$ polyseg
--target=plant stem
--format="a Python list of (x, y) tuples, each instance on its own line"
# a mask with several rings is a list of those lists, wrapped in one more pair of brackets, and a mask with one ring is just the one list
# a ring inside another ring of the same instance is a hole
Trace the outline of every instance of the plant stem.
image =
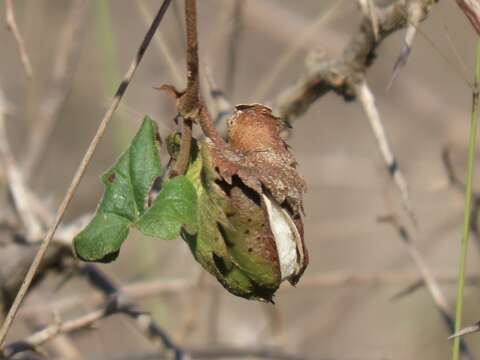
[(179, 114), (182, 119), (182, 131), (180, 149), (172, 175), (182, 175), (187, 169), (190, 154), (192, 139), (192, 122), (195, 117), (200, 105), (199, 90), (199, 69), (198, 46), (196, 0), (185, 0), (185, 13), (186, 35), (187, 48), (186, 55), (186, 61), (187, 87), (184, 94), (179, 98), (178, 109)]
[[(455, 333), (459, 331), (461, 327), (463, 304), (466, 266), (466, 260), (468, 248), (468, 242), (470, 230), (470, 225), (472, 202), (472, 189), (476, 148), (478, 120), (479, 104), (480, 63), (480, 38), (477, 42), (476, 59), (475, 77), (471, 117), (471, 121), (468, 156), (468, 163), (466, 183), (464, 210), (464, 216), (463, 231), (461, 247), (461, 254), (459, 267), (458, 284), (456, 300), (455, 325)], [(456, 337), (453, 343), (452, 360), (459, 360), (460, 350), (460, 338)]]
[(190, 115), (198, 109), (200, 100), (199, 97), (199, 69), (198, 46), (197, 21), (196, 0), (185, 0), (185, 16), (186, 26), (187, 48), (187, 54), (186, 58), (187, 64), (187, 88), (185, 93), (182, 97), (182, 111)]
[(23, 281), (12, 305), (9, 310), (0, 330), (0, 347), (2, 346), (20, 306), (28, 290), (53, 238), (58, 227), (74, 195), (104, 133), (112, 117), (128, 87), (147, 49), (172, 0), (164, 0), (157, 14), (145, 36), (123, 80), (119, 86), (109, 108), (102, 119), (96, 133), (91, 142), (84, 156), (58, 209), (53, 222), (50, 227), (45, 237), (40, 245), (35, 257)]
[(223, 140), (214, 125), (203, 102), (200, 100), (199, 89), (199, 68), (198, 45), (197, 22), (196, 0), (185, 0), (185, 13), (187, 48), (186, 56), (187, 68), (187, 87), (184, 93), (178, 98), (177, 107), (178, 113), (182, 119), (182, 134), (179, 154), (178, 154), (175, 166), (172, 172), (172, 176), (182, 175), (186, 171), (190, 155), (192, 136), (192, 125), (194, 122), (199, 124), (206, 137), (212, 140), (214, 144), (221, 147), (225, 145)]

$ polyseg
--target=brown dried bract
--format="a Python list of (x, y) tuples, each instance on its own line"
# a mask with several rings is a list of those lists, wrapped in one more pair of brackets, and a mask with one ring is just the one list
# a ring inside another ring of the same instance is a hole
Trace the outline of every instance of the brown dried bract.
[(281, 120), (273, 115), (268, 107), (258, 104), (251, 105), (239, 105), (229, 121), (228, 141), (225, 148), (220, 149), (211, 142), (208, 143), (215, 166), (221, 177), (230, 184), (232, 180), (232, 176), (237, 175), (245, 184), (259, 193), (266, 189), (279, 204), (287, 203), (294, 215), (302, 211), (302, 198), (306, 188), (305, 182), (296, 169), (297, 164), (287, 145), (279, 134), (283, 127)]

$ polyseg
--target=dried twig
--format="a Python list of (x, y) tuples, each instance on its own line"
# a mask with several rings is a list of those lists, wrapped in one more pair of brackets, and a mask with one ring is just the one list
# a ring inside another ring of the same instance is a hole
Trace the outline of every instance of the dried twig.
[[(282, 291), (306, 291), (318, 288), (368, 286), (392, 286), (397, 287), (412, 283), (423, 285), (425, 280), (418, 272), (406, 271), (388, 271), (372, 273), (363, 273), (343, 271), (335, 271), (304, 277), (295, 289), (288, 286), (282, 287)], [(159, 279), (132, 283), (117, 288), (118, 291), (133, 301), (139, 301), (152, 296), (182, 294), (195, 288), (196, 282), (190, 279)], [(103, 301), (104, 297), (97, 294), (87, 294), (67, 297), (45, 304), (32, 304), (20, 310), (19, 316), (23, 317), (39, 312), (44, 312), (52, 309), (59, 312), (63, 312), (81, 305), (97, 306)], [(446, 272), (435, 272), (432, 276), (439, 282), (451, 285), (455, 283), (457, 275), (453, 270)], [(480, 282), (480, 276), (472, 274), (465, 279), (469, 286), (478, 286)], [(221, 289), (216, 282), (207, 280), (201, 287), (205, 290), (214, 290)], [(99, 272), (98, 267), (94, 272)], [(108, 295), (113, 294), (108, 291)]]
[(362, 11), (364, 16), (369, 18), (371, 23), (372, 28), (375, 38), (377, 42), (379, 38), (379, 22), (378, 17), (376, 11), (375, 5), (372, 0), (358, 0), (359, 5)]
[[(45, 222), (37, 217), (36, 205), (38, 201), (27, 187), (10, 151), (9, 139), (5, 130), (5, 119), (2, 104), (2, 94), (0, 90), (0, 157), (6, 169), (7, 181), (13, 200), (13, 209), (20, 221), (9, 219), (2, 219), (4, 229), (10, 232), (12, 239), (20, 239), (24, 241), (11, 241), (1, 246), (0, 257), (0, 300), (1, 310), (6, 312), (11, 305), (16, 293), (22, 282), (23, 278), (37, 251), (37, 245), (44, 233), (43, 228)], [(70, 252), (71, 233), (64, 233), (62, 226), (57, 233), (55, 240), (62, 238), (61, 244), (56, 246), (48, 252), (39, 269), (35, 280), (39, 281), (48, 270), (60, 268), (63, 264), (63, 256)], [(68, 237), (68, 253), (66, 250), (64, 241)]]
[(402, 197), (402, 201), (407, 212), (416, 225), (416, 218), (409, 200), (408, 190), (406, 181), (403, 175), (399, 170), (398, 164), (390, 147), (381, 119), (378, 109), (375, 102), (375, 98), (364, 78), (355, 83), (354, 87), (356, 95), (363, 108), (366, 115), (370, 123), (371, 128), (379, 147), (380, 151), (387, 166), (389, 172), (400, 191)]
[(200, 308), (200, 304), (202, 295), (202, 291), (207, 279), (208, 272), (201, 270), (195, 285), (189, 292), (189, 301), (184, 312), (184, 317), (179, 329), (175, 337), (177, 339), (180, 341), (184, 341), (187, 336), (191, 334), (195, 327), (197, 318), (198, 310)]
[(151, 315), (140, 311), (136, 304), (125, 295), (113, 281), (94, 265), (87, 265), (83, 267), (82, 272), (93, 286), (102, 292), (105, 296), (121, 299), (122, 305), (130, 310), (127, 314), (132, 317), (135, 321), (136, 326), (139, 331), (148, 338), (162, 344), (164, 348), (170, 351), (175, 355), (175, 359), (181, 359), (184, 355), (184, 350), (176, 344), (164, 330), (158, 326)]
[[(187, 353), (191, 358), (196, 360), (205, 359), (205, 360), (212, 359), (260, 359), (283, 360), (305, 360), (309, 359), (308, 357), (284, 352), (275, 348), (235, 347), (222, 346), (222, 347), (208, 346), (210, 347), (204, 349), (200, 348), (186, 348)], [(112, 359), (117, 360), (168, 360), (168, 357), (162, 357), (157, 353), (148, 352), (146, 353), (134, 354), (130, 353), (113, 356)], [(326, 360), (331, 358), (315, 357), (318, 360)]]
[[(426, 7), (421, 1), (412, 1), (407, 9), (408, 13), (405, 15), (408, 20), (407, 31), (404, 40), (404, 44), (396, 61), (394, 66), (390, 80), (387, 86), (387, 91), (392, 87), (393, 83), (396, 78), (398, 74), (400, 69), (406, 64), (409, 56), (411, 52), (414, 40), (417, 34), (419, 26), (421, 22), (425, 17), (428, 13), (429, 10), (428, 3)], [(430, 3), (432, 3), (437, 0), (430, 0)]]
[(54, 57), (54, 61), (51, 85), (41, 105), (37, 119), (32, 130), (27, 149), (23, 166), (23, 173), (26, 179), (29, 179), (41, 162), (43, 156), (53, 129), (59, 118), (60, 113), (72, 87), (75, 70), (79, 58), (79, 54), (82, 47), (87, 21), (89, 0), (74, 0), (71, 5), (69, 13), (66, 19), (57, 51)]
[(238, 50), (240, 47), (240, 37), (242, 30), (243, 9), (245, 5), (245, 0), (234, 0), (231, 6), (231, 14), (230, 18), (232, 19), (231, 25), (229, 29), (227, 49), (227, 64), (225, 72), (225, 84), (224, 88), (227, 94), (231, 97), (233, 96), (235, 76), (236, 76), (236, 70), (238, 54)]
[[(365, 86), (361, 86), (367, 70), (373, 62), (375, 49), (388, 35), (408, 25), (410, 19), (404, 15), (409, 14), (412, 7), (421, 7), (423, 16), (422, 20), (426, 17), (432, 5), (430, 0), (416, 0), (405, 2), (399, 2), (383, 7), (375, 7), (374, 11), (378, 20), (378, 27), (379, 31), (377, 39), (369, 16), (364, 17), (357, 32), (350, 41), (341, 55), (335, 59), (320, 59), (310, 64), (307, 74), (298, 80), (296, 84), (282, 92), (274, 101), (274, 110), (277, 115), (288, 121), (299, 116), (308, 110), (311, 105), (319, 98), (330, 91), (334, 91), (348, 99), (363, 95), (365, 104), (365, 98), (373, 98), (370, 91)], [(380, 149), (388, 170), (401, 194), (404, 207), (415, 223), (404, 178), (397, 162), (388, 148), (383, 146)], [(384, 136), (379, 143), (388, 144), (387, 140)], [(381, 126), (380, 121), (376, 124)], [(381, 134), (383, 130), (375, 135)], [(364, 106), (365, 110), (369, 109)]]
[(60, 205), (53, 222), (45, 238), (41, 244), (33, 262), (29, 269), (14, 301), (4, 321), (0, 330), (0, 346), (2, 345), (23, 299), (47, 250), (50, 243), (53, 238), (66, 210), (72, 199), (101, 138), (102, 138), (107, 126), (127, 89), (130, 82), (148, 46), (172, 0), (164, 0), (164, 1), (150, 27), (135, 57), (128, 70), (124, 79), (118, 88), (116, 93), (110, 106), (102, 120), (97, 131), (88, 148), (78, 168), (63, 200)]
[(480, 2), (477, 0), (456, 0), (457, 3), (462, 10), (470, 21), (473, 27), (474, 27), (478, 34), (480, 34)]
[(114, 297), (109, 299), (105, 305), (96, 310), (71, 320), (63, 322), (59, 319), (53, 324), (42, 329), (31, 335), (24, 340), (14, 342), (5, 346), (3, 354), (8, 358), (13, 356), (14, 354), (28, 350), (33, 350), (50, 340), (61, 334), (69, 333), (90, 327), (99, 321), (111, 315), (119, 313), (132, 313), (132, 310), (126, 305), (119, 304), (118, 298)]
[[(400, 222), (397, 216), (393, 215), (389, 215), (379, 219), (383, 222), (390, 224), (396, 230), (407, 249), (411, 258), (415, 263), (424, 281), (437, 309), (440, 313), (448, 329), (449, 333), (452, 333), (454, 328), (454, 321), (448, 304), (446, 298), (442, 292), (438, 283), (415, 244), (415, 239), (411, 237), (407, 229)], [(465, 342), (460, 343), (463, 359), (474, 359), (473, 355), (470, 351)]]
[[(179, 84), (183, 81), (183, 76), (180, 64), (172, 53), (171, 49), (168, 45), (165, 38), (161, 32), (155, 36), (154, 40), (156, 45), (157, 46), (161, 56), (165, 59), (169, 71), (172, 75), (175, 83)], [(138, 1), (137, 4), (142, 18), (147, 25), (151, 22), (151, 11), (148, 7), (144, 1)], [(178, 32), (183, 32), (180, 28)]]
[[(0, 163), (3, 167), (15, 208), (21, 219), (25, 228), (26, 236), (29, 239), (37, 239), (44, 233), (41, 225), (34, 214), (30, 205), (29, 193), (25, 186), (25, 180), (17, 166), (9, 145), (8, 136), (6, 130), (6, 114), (2, 106), (4, 100), (0, 98)], [(4, 93), (0, 90), (0, 97)]]
[(290, 45), (283, 54), (282, 53), (259, 83), (253, 97), (257, 101), (263, 100), (275, 82), (280, 76), (287, 66), (294, 58), (299, 51), (307, 46), (312, 39), (317, 36), (320, 28), (343, 4), (346, 0), (339, 0), (329, 9), (325, 12), (318, 15), (316, 20), (310, 25), (300, 32), (295, 41), (291, 41)]
[[(466, 186), (465, 182), (459, 177), (454, 168), (453, 162), (451, 156), (452, 148), (448, 145), (443, 147), (442, 152), (442, 161), (449, 181), (452, 186), (462, 194), (465, 192)], [(479, 251), (480, 251), (480, 196), (477, 192), (473, 192), (472, 197), (471, 217), (470, 226), (470, 230), (473, 235)]]
[(227, 99), (224, 93), (217, 85), (212, 75), (209, 67), (205, 66), (205, 83), (207, 91), (211, 98), (212, 106), (208, 106), (211, 111), (213, 107), (214, 126), (218, 126), (224, 123), (224, 122), (233, 112), (233, 107)]
[(5, 0), (5, 7), (6, 23), (8, 28), (12, 33), (16, 42), (22, 64), (24, 68), (26, 74), (29, 79), (33, 77), (33, 71), (29, 57), (26, 48), (24, 41), (21, 35), (16, 22), (15, 14), (12, 0)]

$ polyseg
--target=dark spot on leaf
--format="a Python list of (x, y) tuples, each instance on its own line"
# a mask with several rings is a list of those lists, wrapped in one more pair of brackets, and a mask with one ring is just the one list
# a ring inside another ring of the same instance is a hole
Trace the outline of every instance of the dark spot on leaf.
[(246, 235), (250, 234), (250, 230), (248, 228), (246, 231), (245, 229), (245, 234), (248, 234)]
[(113, 171), (108, 177), (107, 180), (109, 183), (113, 183), (115, 181), (116, 175)]
[(248, 252), (250, 252), (250, 254), (253, 250), (253, 248), (248, 248)]
[(249, 222), (252, 222), (252, 220), (253, 219), (249, 218), (248, 217), (247, 222), (251, 223)]

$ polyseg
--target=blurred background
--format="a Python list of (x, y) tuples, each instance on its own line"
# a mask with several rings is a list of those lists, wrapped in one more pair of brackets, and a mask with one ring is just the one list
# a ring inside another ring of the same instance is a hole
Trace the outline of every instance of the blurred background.
[[(298, 358), (348, 360), (385, 359), (449, 359), (450, 352), (449, 332), (427, 288), (421, 285), (406, 294), (397, 296), (419, 279), (418, 269), (394, 228), (378, 222), (378, 217), (393, 212), (403, 213), (398, 193), (387, 173), (361, 106), (329, 92), (294, 122), (290, 142), (308, 186), (305, 202), (305, 239), (311, 255), (310, 265), (297, 288), (285, 286), (277, 293), (275, 305), (243, 300), (228, 293), (201, 269), (182, 240), (166, 242), (131, 233), (116, 262), (99, 267), (123, 286), (128, 286), (143, 310), (148, 311), (175, 342), (189, 349), (238, 348), (275, 348)], [(57, 59), (65, 30), (71, 21), (72, 1), (58, 0), (14, 1), (18, 24), (35, 72), (31, 81), (26, 78), (12, 34), (3, 25), (0, 29), (0, 85), (10, 111), (6, 126), (12, 151), (19, 166), (29, 166), (28, 187), (55, 211), (96, 128), (161, 2), (157, 1), (91, 0), (75, 38), (62, 93), (68, 94), (52, 127), (46, 148), (33, 150), (35, 162), (28, 165), (34, 140), (40, 131), (43, 108), (52, 89)], [(415, 244), (431, 271), (437, 276), (449, 308), (453, 309), (462, 224), (463, 194), (449, 183), (441, 152), (448, 148), (456, 172), (461, 180), (465, 177), (471, 92), (452, 48), (452, 43), (467, 70), (468, 79), (473, 78), (475, 33), (453, 1), (441, 1), (422, 24), (407, 66), (402, 68), (390, 91), (385, 91), (406, 32), (396, 32), (379, 46), (375, 63), (366, 74), (391, 143), (410, 188), (412, 204), (418, 219)], [(358, 29), (361, 14), (355, 1), (273, 0), (201, 0), (199, 4), (200, 59), (232, 104), (271, 101), (305, 72), (305, 57), (314, 50), (335, 58)], [(98, 178), (129, 144), (145, 113), (156, 121), (163, 138), (175, 129), (173, 102), (154, 88), (166, 83), (184, 87), (184, 56), (183, 1), (174, 0), (81, 184), (66, 217), (66, 223), (93, 212), (104, 188)], [(54, 321), (54, 310), (65, 320), (95, 309), (100, 297), (83, 278), (69, 272), (49, 273), (27, 298), (8, 339), (20, 339)], [(151, 353), (157, 346), (138, 334), (127, 317), (117, 315), (95, 323), (95, 327), (74, 333), (67, 339), (84, 359), (136, 358), (133, 354)], [(466, 290), (464, 325), (480, 320), (479, 245), (473, 237), (469, 253), (468, 273), (473, 277)], [(291, 49), (295, 48), (281, 72), (271, 79), (271, 68)], [(472, 353), (480, 357), (479, 334), (465, 339)], [(50, 342), (42, 348), (50, 358), (61, 358)], [(315, 25), (315, 32), (305, 40), (305, 30)], [(1, 232), (2, 242), (11, 240), (8, 232)], [(4, 4), (0, 6), (3, 23)], [(265, 81), (274, 81), (266, 89)]]

